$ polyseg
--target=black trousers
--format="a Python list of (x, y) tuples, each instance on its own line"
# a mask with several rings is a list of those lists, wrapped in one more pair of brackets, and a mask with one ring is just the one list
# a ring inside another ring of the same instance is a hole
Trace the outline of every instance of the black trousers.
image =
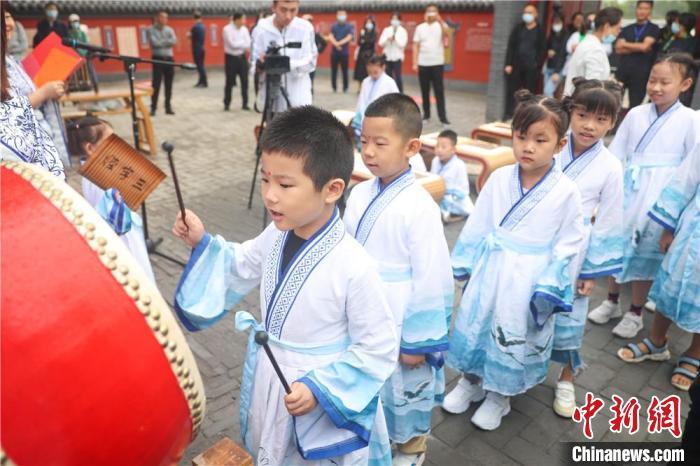
[[(160, 91), (161, 83), (164, 80), (165, 96), (165, 109), (171, 109), (172, 86), (174, 75), (174, 67), (165, 65), (153, 65), (152, 83), (153, 93), (151, 100), (151, 109), (155, 111), (157, 107), (158, 99)], [(161, 56), (153, 56), (153, 60), (168, 61), (173, 62), (173, 57)]]
[(437, 65), (433, 66), (419, 66), (419, 80), (423, 103), (423, 114), (425, 118), (430, 118), (430, 86), (432, 85), (434, 94), (437, 102), (437, 110), (440, 121), (447, 121), (444, 92), (444, 83), (443, 79), (444, 65)]
[(232, 88), (234, 85), (236, 77), (238, 77), (240, 81), (242, 104), (243, 108), (248, 106), (248, 64), (245, 55), (235, 55), (225, 54), (225, 85), (224, 106), (229, 108), (231, 101), (231, 96)]
[(536, 93), (537, 81), (539, 74), (539, 69), (535, 68), (515, 67), (514, 65), (511, 75), (507, 77), (507, 93), (505, 119), (507, 119), (513, 116), (515, 106), (514, 93), (518, 90), (523, 89), (527, 89), (534, 94)]
[(197, 84), (206, 85), (208, 84), (205, 66), (204, 64), (205, 60), (205, 51), (202, 47), (202, 49), (197, 49), (193, 50), (193, 58), (195, 63), (197, 67), (199, 77)]
[(394, 79), (400, 92), (403, 93), (403, 87), (401, 70), (402, 66), (402, 60), (396, 61), (386, 61), (386, 71), (387, 75), (388, 75)]
[(337, 71), (338, 65), (340, 65), (342, 73), (343, 91), (347, 91), (348, 87), (348, 67), (349, 59), (348, 55), (344, 55), (336, 53), (331, 53), (331, 82), (333, 91), (337, 90)]
[(629, 93), (629, 108), (632, 108), (641, 104), (646, 95), (646, 87), (648, 79), (648, 72), (646, 75), (642, 73), (641, 75), (632, 75), (624, 84)]

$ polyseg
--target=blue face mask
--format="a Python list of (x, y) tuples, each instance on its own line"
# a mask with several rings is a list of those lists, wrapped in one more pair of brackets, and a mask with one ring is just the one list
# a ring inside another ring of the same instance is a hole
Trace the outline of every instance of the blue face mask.
[(374, 26), (372, 23), (369, 23), (365, 25), (365, 29), (370, 31), (373, 30)]
[(530, 13), (524, 13), (522, 16), (522, 20), (527, 24), (529, 24), (533, 22), (534, 20), (534, 15)]
[(46, 12), (46, 16), (51, 20), (55, 20), (58, 16), (58, 11), (56, 10), (47, 10)]
[(604, 37), (602, 42), (605, 44), (613, 44), (615, 41), (617, 36), (616, 36), (612, 34), (609, 34)]
[(671, 26), (671, 32), (674, 34), (678, 34), (680, 31), (680, 26), (678, 23), (674, 22)]

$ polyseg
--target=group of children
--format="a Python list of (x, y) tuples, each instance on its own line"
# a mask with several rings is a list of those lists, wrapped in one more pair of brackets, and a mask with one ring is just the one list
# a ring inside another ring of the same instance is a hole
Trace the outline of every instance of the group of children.
[[(463, 206), (469, 217), (450, 257), (442, 225), (441, 210), (417, 183), (408, 160), (420, 151), (421, 113), (411, 98), (397, 93), (382, 95), (362, 110), (361, 142), (363, 163), (377, 178), (358, 184), (350, 193), (342, 220), (336, 205), (347, 187), (354, 164), (353, 143), (344, 126), (328, 112), (306, 105), (278, 115), (261, 135), (262, 198), (273, 222), (256, 238), (237, 244), (207, 233), (201, 220), (191, 211), (177, 218), (172, 231), (194, 250), (176, 291), (175, 308), (183, 324), (192, 331), (207, 328), (219, 320), (253, 288), (260, 286), (260, 317), (241, 310), (235, 315), (236, 328), (250, 331), (240, 395), (241, 435), (257, 464), (420, 465), (425, 457), (433, 407), (440, 404), (451, 413), (464, 413), (472, 402), (483, 400), (471, 421), (484, 430), (496, 429), (510, 409), (509, 398), (543, 382), (552, 360), (563, 365), (553, 404), (556, 413), (570, 418), (575, 406), (573, 379), (583, 366), (580, 352), (593, 279), (606, 276), (635, 283), (631, 313), (646, 301), (646, 281), (655, 279), (651, 294), (658, 306), (651, 337), (619, 351), (625, 361), (669, 358), (664, 335), (671, 321), (696, 335), (675, 372), (673, 384), (686, 390), (697, 373), (700, 325), (700, 225), (700, 147), (694, 140), (699, 124), (694, 113), (677, 103), (678, 96), (689, 84), (690, 64), (685, 56), (671, 55), (654, 65), (648, 87), (652, 103), (631, 110), (608, 151), (602, 139), (615, 125), (622, 95), (615, 83), (577, 79), (574, 94), (561, 101), (520, 91), (512, 126), (516, 164), (500, 168), (489, 177), (475, 204)], [(455, 133), (442, 132), (432, 171), (439, 174), (453, 171)], [(266, 354), (258, 350), (254, 334), (266, 331), (272, 351), (291, 389), (286, 393)], [(462, 374), (455, 388), (445, 397), (445, 362)], [(454, 278), (467, 281), (453, 320)], [(397, 446), (393, 460), (389, 440)]]

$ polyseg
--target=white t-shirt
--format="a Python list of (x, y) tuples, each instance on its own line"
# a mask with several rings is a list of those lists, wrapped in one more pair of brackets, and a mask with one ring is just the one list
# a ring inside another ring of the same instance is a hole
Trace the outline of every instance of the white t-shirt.
[(444, 55), (443, 32), (442, 27), (439, 21), (435, 21), (432, 23), (423, 22), (417, 26), (414, 33), (413, 42), (420, 45), (418, 56), (418, 66), (429, 66), (444, 65)]

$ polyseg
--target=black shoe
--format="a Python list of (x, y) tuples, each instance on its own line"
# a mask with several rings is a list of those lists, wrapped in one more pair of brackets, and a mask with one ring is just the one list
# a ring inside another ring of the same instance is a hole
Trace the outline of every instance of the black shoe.
[(443, 125), (449, 125), (451, 124), (449, 120), (445, 119), (444, 120), (440, 120)]
[(156, 109), (151, 109), (150, 114), (151, 118), (152, 117), (156, 116)]
[(230, 111), (230, 109), (228, 105), (225, 105), (224, 107), (224, 111), (226, 112)]
[(424, 115), (423, 117), (423, 121), (429, 121), (430, 119), (430, 115)]
[(165, 113), (169, 115), (175, 115), (175, 112), (170, 108), (169, 108), (165, 110)]
[(197, 88), (203, 87), (203, 84), (199, 83), (196, 84), (192, 87)]
[(248, 105), (244, 105), (243, 107), (242, 105), (242, 110), (246, 111), (250, 111), (250, 107)]

